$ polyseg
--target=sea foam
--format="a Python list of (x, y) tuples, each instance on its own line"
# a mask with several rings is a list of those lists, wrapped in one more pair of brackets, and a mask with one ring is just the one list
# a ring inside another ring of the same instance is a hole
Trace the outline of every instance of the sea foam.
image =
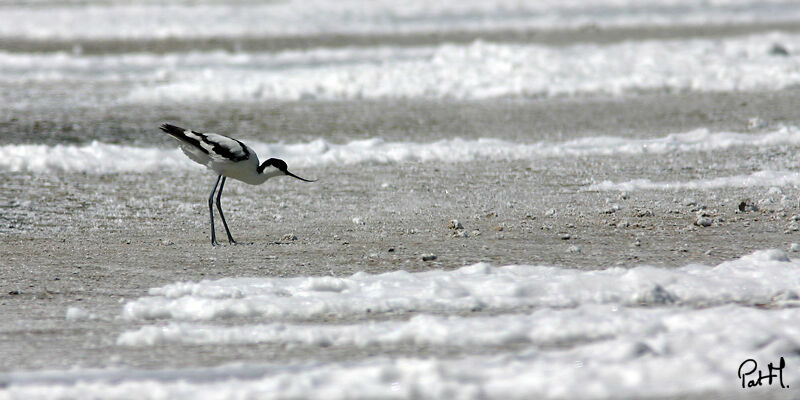
[[(495, 267), (481, 263), (451, 271), (435, 270), (417, 273), (394, 272), (377, 275), (359, 273), (346, 277), (244, 278), (178, 283), (151, 289), (149, 295), (126, 304), (122, 318), (151, 324), (120, 334), (117, 346), (280, 344), (290, 350), (303, 345), (303, 351), (341, 351), (354, 348), (394, 348), (401, 353), (392, 357), (368, 357), (346, 361), (236, 363), (210, 368), (155, 370), (124, 369), (15, 372), (0, 374), (0, 398), (125, 398), (135, 392), (139, 398), (226, 399), (268, 396), (294, 398), (543, 398), (669, 397), (700, 393), (729, 397), (741, 394), (738, 366), (751, 357), (763, 366), (784, 357), (787, 365), (800, 364), (797, 295), (800, 282), (800, 263), (778, 250), (762, 250), (715, 266), (691, 265), (673, 269), (636, 266), (589, 271), (530, 265)], [(410, 348), (470, 351), (456, 359), (407, 355)], [(249, 323), (236, 325), (228, 318), (249, 309)], [(315, 316), (340, 317), (336, 324), (314, 321)], [(760, 395), (780, 388), (776, 381), (772, 387), (757, 388)], [(387, 319), (362, 319), (384, 311)], [(786, 369), (783, 383), (793, 383)], [(192, 305), (180, 299), (198, 298)], [(231, 311), (217, 313), (223, 305)], [(293, 322), (293, 318), (313, 320)]]
[(688, 0), (639, 0), (632, 6), (630, 1), (610, 0), (561, 1), (553, 0), (526, 2), (511, 0), (446, 0), (433, 3), (423, 0), (409, 0), (401, 2), (386, 0), (365, 2), (356, 0), (250, 3), (219, 4), (212, 2), (165, 2), (145, 1), (133, 3), (116, 0), (82, 2), (80, 6), (48, 2), (45, 8), (34, 1), (13, 3), (0, 8), (0, 36), (42, 39), (99, 39), (198, 38), (347, 33), (354, 34), (405, 34), (419, 32), (525, 29), (561, 29), (585, 26), (664, 26), (688, 24), (785, 21), (799, 18), (800, 9), (795, 2), (783, 0), (760, 1), (754, 0), (735, 0), (715, 1), (709, 4)]
[(623, 191), (646, 190), (707, 190), (727, 187), (746, 188), (744, 187), (800, 186), (800, 172), (792, 171), (761, 170), (745, 175), (739, 175), (684, 181), (656, 181), (645, 178), (622, 182), (603, 181), (589, 186), (585, 190), (592, 191)]
[[(297, 64), (284, 68), (271, 68), (256, 61), (208, 69), (160, 67), (166, 79), (136, 86), (122, 101), (134, 103), (160, 101), (246, 101), (271, 99), (292, 100), (318, 99), (322, 100), (408, 98), (456, 99), (471, 100), (504, 97), (540, 98), (591, 95), (622, 95), (650, 92), (779, 90), (800, 83), (795, 57), (770, 56), (770, 46), (778, 42), (791, 51), (800, 47), (800, 35), (768, 34), (712, 40), (704, 39), (631, 42), (608, 45), (583, 44), (563, 47), (477, 42), (466, 45), (445, 44), (429, 49), (415, 49), (413, 53), (406, 48), (348, 49), (334, 51), (339, 61), (326, 62), (320, 57), (311, 64)], [(339, 52), (351, 52), (355, 57), (348, 60)], [(368, 57), (369, 52), (382, 52), (381, 57)]]
[[(545, 141), (530, 143), (518, 143), (488, 138), (470, 140), (455, 138), (426, 143), (408, 142), (388, 142), (378, 138), (359, 140), (339, 144), (320, 139), (304, 143), (269, 143), (245, 140), (262, 158), (273, 157), (284, 159), (291, 166), (310, 167), (339, 164), (421, 162), (441, 162), (454, 163), (481, 160), (532, 160), (553, 157), (605, 156), (659, 154), (675, 152), (697, 152), (723, 150), (741, 146), (765, 147), (800, 144), (800, 128), (784, 127), (767, 133), (713, 132), (703, 129), (646, 139), (602, 136), (589, 136), (561, 142)], [(196, 166), (178, 150), (177, 145), (164, 148), (126, 146), (98, 142), (82, 145), (0, 145), (0, 170), (41, 172), (56, 171), (98, 173), (132, 172), (192, 168)], [(612, 183), (602, 183), (592, 189), (607, 190), (614, 187)]]
[(455, 313), (483, 310), (509, 311), (524, 307), (573, 307), (585, 304), (616, 304), (622, 306), (660, 306), (672, 304), (700, 307), (732, 303), (749, 305), (781, 303), (780, 299), (795, 299), (800, 277), (800, 263), (791, 261), (785, 253), (774, 250), (758, 252), (714, 267), (690, 265), (675, 270), (643, 266), (631, 269), (617, 268), (589, 271), (525, 265), (496, 267), (486, 264), (477, 264), (452, 271), (432, 271), (415, 274), (399, 271), (378, 275), (360, 273), (347, 277), (255, 278), (234, 278), (211, 281), (176, 283), (149, 290), (150, 296), (126, 303), (122, 313), (123, 318), (130, 320), (168, 319), (178, 321), (202, 321), (233, 317), (257, 317), (279, 320), (311, 319), (331, 315), (343, 318), (359, 317), (374, 313), (441, 312)]
[[(800, 35), (774, 33), (718, 39), (632, 41), (608, 45), (586, 44), (555, 46), (483, 42), (414, 47), (383, 46), (328, 49), (293, 50), (274, 53), (216, 52), (105, 55), (0, 53), (1, 82), (26, 93), (41, 86), (52, 90), (53, 85), (68, 85), (64, 91), (71, 101), (94, 106), (98, 103), (135, 104), (281, 100), (436, 99), (476, 100), (498, 98), (542, 98), (580, 96), (618, 96), (649, 92), (700, 92), (778, 90), (800, 84), (796, 57), (792, 56), (800, 47)], [(98, 99), (97, 85), (79, 85), (87, 82), (104, 83), (112, 93)], [(772, 55), (769, 50), (776, 42), (788, 50), (789, 56)], [(6, 101), (18, 103), (18, 96), (11, 92)], [(48, 98), (28, 99), (24, 101), (47, 102)]]

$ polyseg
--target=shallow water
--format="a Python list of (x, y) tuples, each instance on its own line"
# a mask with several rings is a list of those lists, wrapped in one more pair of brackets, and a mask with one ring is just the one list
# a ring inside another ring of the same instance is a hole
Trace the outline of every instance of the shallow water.
[[(794, 397), (778, 385), (742, 390), (736, 367), (748, 357), (764, 364), (786, 358), (785, 380), (792, 388), (797, 378), (797, 323), (800, 177), (797, 173), (799, 9), (795, 2), (734, 0), (697, 5), (690, 1), (494, 2), (319, 2), (187, 2), (47, 1), (0, 4), (0, 320), (0, 398), (123, 398), (133, 393), (142, 398), (320, 397), (325, 398), (467, 398)], [(248, 143), (262, 158), (281, 157), (300, 176), (320, 179), (312, 184), (277, 178), (261, 186), (227, 183), (222, 204), (239, 246), (210, 247), (207, 200), (214, 176), (188, 160), (157, 127), (164, 122), (232, 135)]]

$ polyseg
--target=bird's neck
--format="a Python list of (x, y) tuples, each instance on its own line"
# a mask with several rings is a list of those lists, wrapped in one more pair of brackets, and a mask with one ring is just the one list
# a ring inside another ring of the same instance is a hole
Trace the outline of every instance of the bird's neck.
[(251, 185), (259, 185), (263, 183), (267, 180), (273, 177), (278, 176), (283, 174), (279, 171), (278, 171), (273, 168), (269, 168), (262, 171), (253, 171), (249, 173), (236, 176), (229, 176)]
[(262, 171), (256, 175), (256, 180), (257, 178), (259, 184), (262, 183), (271, 178), (283, 175), (284, 174), (280, 171), (274, 168), (268, 167), (270, 168), (266, 168)]

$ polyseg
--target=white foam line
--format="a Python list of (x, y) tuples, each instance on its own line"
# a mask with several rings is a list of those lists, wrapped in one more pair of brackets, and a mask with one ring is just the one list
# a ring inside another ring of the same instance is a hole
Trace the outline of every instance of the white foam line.
[(257, 278), (234, 278), (211, 281), (176, 283), (149, 290), (149, 296), (126, 303), (121, 316), (129, 320), (165, 319), (179, 321), (206, 321), (231, 317), (255, 317), (279, 320), (311, 319), (332, 315), (343, 317), (365, 316), (374, 313), (437, 312), (458, 313), (476, 310), (505, 310), (529, 307), (573, 307), (584, 304), (650, 305), (679, 304), (698, 306), (732, 303), (751, 304), (768, 304), (795, 296), (800, 276), (800, 261), (790, 261), (782, 251), (773, 250), (759, 252), (713, 267), (690, 265), (674, 270), (644, 266), (630, 269), (617, 268), (595, 271), (587, 271), (524, 265), (501, 267), (479, 264), (452, 271), (432, 271), (414, 274), (403, 271), (374, 275), (360, 273), (347, 277)]
[[(258, 398), (267, 395), (274, 398), (506, 398), (615, 398), (721, 394), (722, 398), (743, 393), (737, 373), (739, 365), (746, 359), (755, 359), (763, 367), (784, 357), (788, 366), (798, 365), (797, 346), (800, 336), (796, 321), (800, 314), (799, 309), (767, 310), (729, 305), (723, 307), (695, 310), (667, 309), (629, 309), (606, 306), (587, 306), (572, 310), (549, 310), (552, 316), (543, 321), (556, 324), (550, 329), (542, 325), (543, 335), (570, 336), (555, 331), (560, 328), (579, 330), (597, 338), (590, 330), (596, 327), (610, 336), (586, 343), (569, 342), (562, 348), (532, 348), (483, 356), (465, 355), (456, 359), (396, 357), (392, 359), (378, 358), (355, 361), (286, 365), (233, 365), (207, 369), (158, 371), (152, 372), (117, 370), (22, 372), (0, 375), (0, 381), (8, 384), (0, 390), (0, 398), (128, 398), (132, 392), (139, 398), (202, 399)], [(505, 328), (489, 326), (484, 329), (462, 331), (452, 337), (481, 337), (485, 330)], [(783, 383), (794, 386), (797, 378), (786, 367)], [(761, 387), (758, 393), (763, 396), (771, 388)], [(435, 337), (438, 326), (432, 326)]]
[[(713, 133), (704, 129), (649, 139), (636, 139), (617, 137), (587, 137), (561, 142), (542, 142), (523, 144), (494, 139), (465, 140), (456, 138), (429, 143), (399, 142), (386, 142), (378, 138), (354, 141), (344, 144), (336, 144), (320, 139), (305, 143), (285, 144), (245, 140), (262, 158), (275, 157), (283, 159), (291, 166), (300, 168), (337, 164), (424, 162), (469, 162), (479, 160), (528, 160), (555, 157), (633, 155), (724, 150), (732, 147), (743, 146), (763, 147), (800, 144), (800, 128), (784, 127), (772, 132), (757, 134), (726, 132)], [(128, 172), (196, 168), (177, 148), (177, 144), (162, 148), (145, 148), (93, 142), (87, 145), (0, 145), (0, 170), (44, 172), (55, 170), (100, 173)], [(592, 190), (611, 190), (612, 182), (592, 186)]]
[(639, 179), (617, 183), (606, 181), (589, 186), (584, 190), (591, 191), (623, 191), (646, 190), (707, 190), (725, 187), (743, 188), (748, 187), (765, 187), (800, 186), (800, 171), (780, 171), (764, 170), (745, 175), (739, 175), (687, 181), (678, 181), (666, 182), (647, 179)]
[[(795, 309), (767, 314), (751, 308), (729, 305), (709, 309), (620, 307), (616, 305), (585, 304), (574, 308), (541, 309), (528, 314), (511, 314), (489, 317), (447, 317), (427, 315), (417, 315), (407, 321), (371, 322), (341, 325), (333, 324), (292, 324), (280, 323), (232, 326), (220, 326), (200, 323), (172, 322), (166, 325), (148, 325), (135, 330), (121, 333), (116, 344), (127, 346), (158, 346), (176, 344), (208, 345), (255, 344), (276, 344), (290, 346), (352, 346), (361, 348), (373, 345), (383, 346), (412, 345), (473, 349), (483, 346), (502, 346), (527, 345), (547, 348), (619, 339), (628, 341), (653, 339), (666, 331), (693, 329), (695, 334), (722, 334), (733, 325), (770, 326), (767, 321), (779, 315), (777, 321), (800, 316), (800, 310)], [(691, 326), (690, 321), (707, 320), (704, 326)], [(787, 336), (800, 339), (800, 331), (792, 330)], [(728, 317), (734, 315), (751, 322), (733, 321)], [(775, 331), (785, 329), (785, 324), (777, 323)]]
[(103, 143), (95, 141), (90, 144), (77, 146), (73, 145), (10, 145), (0, 146), (0, 168), (12, 171), (23, 171), (46, 172), (56, 170), (72, 172), (105, 173), (145, 171), (160, 168), (187, 168), (192, 162), (185, 158), (177, 148), (170, 150), (127, 146)]
[[(176, 323), (143, 326), (137, 330), (121, 333), (116, 344), (128, 346), (147, 346), (169, 344), (245, 344), (266, 343), (287, 345), (330, 346), (355, 346), (412, 344), (459, 347), (494, 346), (523, 343), (536, 343), (542, 345), (552, 345), (561, 342), (590, 341), (614, 336), (624, 320), (620, 316), (625, 313), (608, 313), (609, 307), (588, 306), (575, 310), (556, 311), (549, 309), (539, 311), (529, 315), (505, 315), (494, 317), (465, 318), (418, 315), (407, 321), (372, 322), (348, 325), (286, 324), (281, 323), (224, 327), (206, 324)], [(639, 329), (629, 326), (631, 330)]]
[(436, 47), (423, 46), (409, 48), (388, 46), (370, 47), (321, 48), (306, 50), (288, 50), (275, 53), (235, 53), (220, 51), (156, 54), (148, 53), (136, 53), (89, 55), (59, 52), (53, 53), (25, 53), (0, 51), (0, 65), (4, 73), (0, 78), (0, 82), (35, 82), (52, 83), (61, 81), (122, 82), (132, 81), (148, 83), (167, 80), (178, 74), (186, 75), (194, 73), (209, 74), (213, 71), (220, 73), (249, 69), (253, 74), (261, 70), (274, 70), (283, 71), (296, 69), (313, 68), (329, 65), (375, 64), (391, 60), (397, 62), (431, 57), (436, 51)]
[(794, 2), (787, 0), (758, 1), (754, 0), (726, 0), (700, 4), (690, 0), (650, 0), (637, 2), (610, 0), (562, 1), (554, 0), (527, 2), (508, 0), (481, 1), (473, 0), (428, 2), (423, 0), (362, 2), (355, 0), (331, 2), (319, 1), (231, 4), (140, 4), (125, 2), (103, 2), (85, 5), (53, 5), (33, 7), (6, 5), (0, 8), (0, 36), (45, 39), (114, 38), (118, 39), (234, 37), (266, 35), (299, 35), (337, 33), (400, 33), (506, 29), (515, 28), (560, 29), (584, 26), (642, 26), (688, 24), (779, 21), (797, 19), (800, 11)]
[[(473, 100), (506, 97), (551, 97), (597, 95), (626, 95), (647, 92), (778, 90), (800, 84), (800, 75), (797, 71), (800, 35), (774, 33), (732, 38), (626, 42), (608, 45), (582, 44), (560, 47), (520, 44), (476, 42), (462, 45), (447, 44), (417, 48), (393, 46), (257, 53), (208, 52), (164, 55), (143, 54), (101, 55), (0, 53), (0, 83), (25, 95), (7, 94), (7, 101), (24, 104), (51, 100), (27, 94), (39, 88), (52, 89), (53, 85), (64, 85), (71, 101), (95, 104), (112, 96), (117, 104), (149, 104), (161, 102), (207, 102), (320, 99), (325, 100), (394, 99), (454, 99)], [(87, 82), (102, 82), (116, 95), (98, 94), (96, 85), (81, 85)], [(774, 44), (782, 45), (790, 54), (782, 56), (769, 53)]]
[(430, 55), (420, 52), (417, 57), (393, 56), (388, 51), (379, 61), (323, 64), (282, 69), (259, 68), (256, 63), (208, 70), (196, 69), (174, 69), (166, 65), (166, 79), (136, 86), (123, 101), (132, 103), (170, 101), (250, 101), (262, 99), (323, 99), (327, 100), (373, 98), (484, 99), (502, 97), (550, 97), (598, 94), (615, 96), (648, 91), (733, 91), (776, 90), (800, 84), (796, 56), (770, 56), (770, 47), (777, 42), (793, 53), (800, 48), (800, 35), (770, 34), (711, 40), (707, 39), (631, 42), (609, 45), (585, 44), (563, 47), (476, 42), (468, 45), (440, 45)]

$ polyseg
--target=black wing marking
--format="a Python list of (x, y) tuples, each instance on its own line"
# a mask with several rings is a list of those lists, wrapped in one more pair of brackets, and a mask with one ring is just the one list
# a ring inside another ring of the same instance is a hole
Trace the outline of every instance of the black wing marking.
[(188, 130), (174, 125), (164, 123), (160, 127), (160, 129), (168, 134), (181, 141), (192, 145), (203, 152), (209, 155), (209, 151), (201, 145), (200, 140), (196, 137), (189, 136), (184, 133)]
[(212, 157), (217, 156), (235, 162), (245, 160), (250, 157), (250, 153), (246, 146), (241, 141), (223, 135), (215, 134), (208, 134), (186, 129), (169, 124), (162, 124), (160, 129), (179, 140), (189, 144), (197, 148)]

